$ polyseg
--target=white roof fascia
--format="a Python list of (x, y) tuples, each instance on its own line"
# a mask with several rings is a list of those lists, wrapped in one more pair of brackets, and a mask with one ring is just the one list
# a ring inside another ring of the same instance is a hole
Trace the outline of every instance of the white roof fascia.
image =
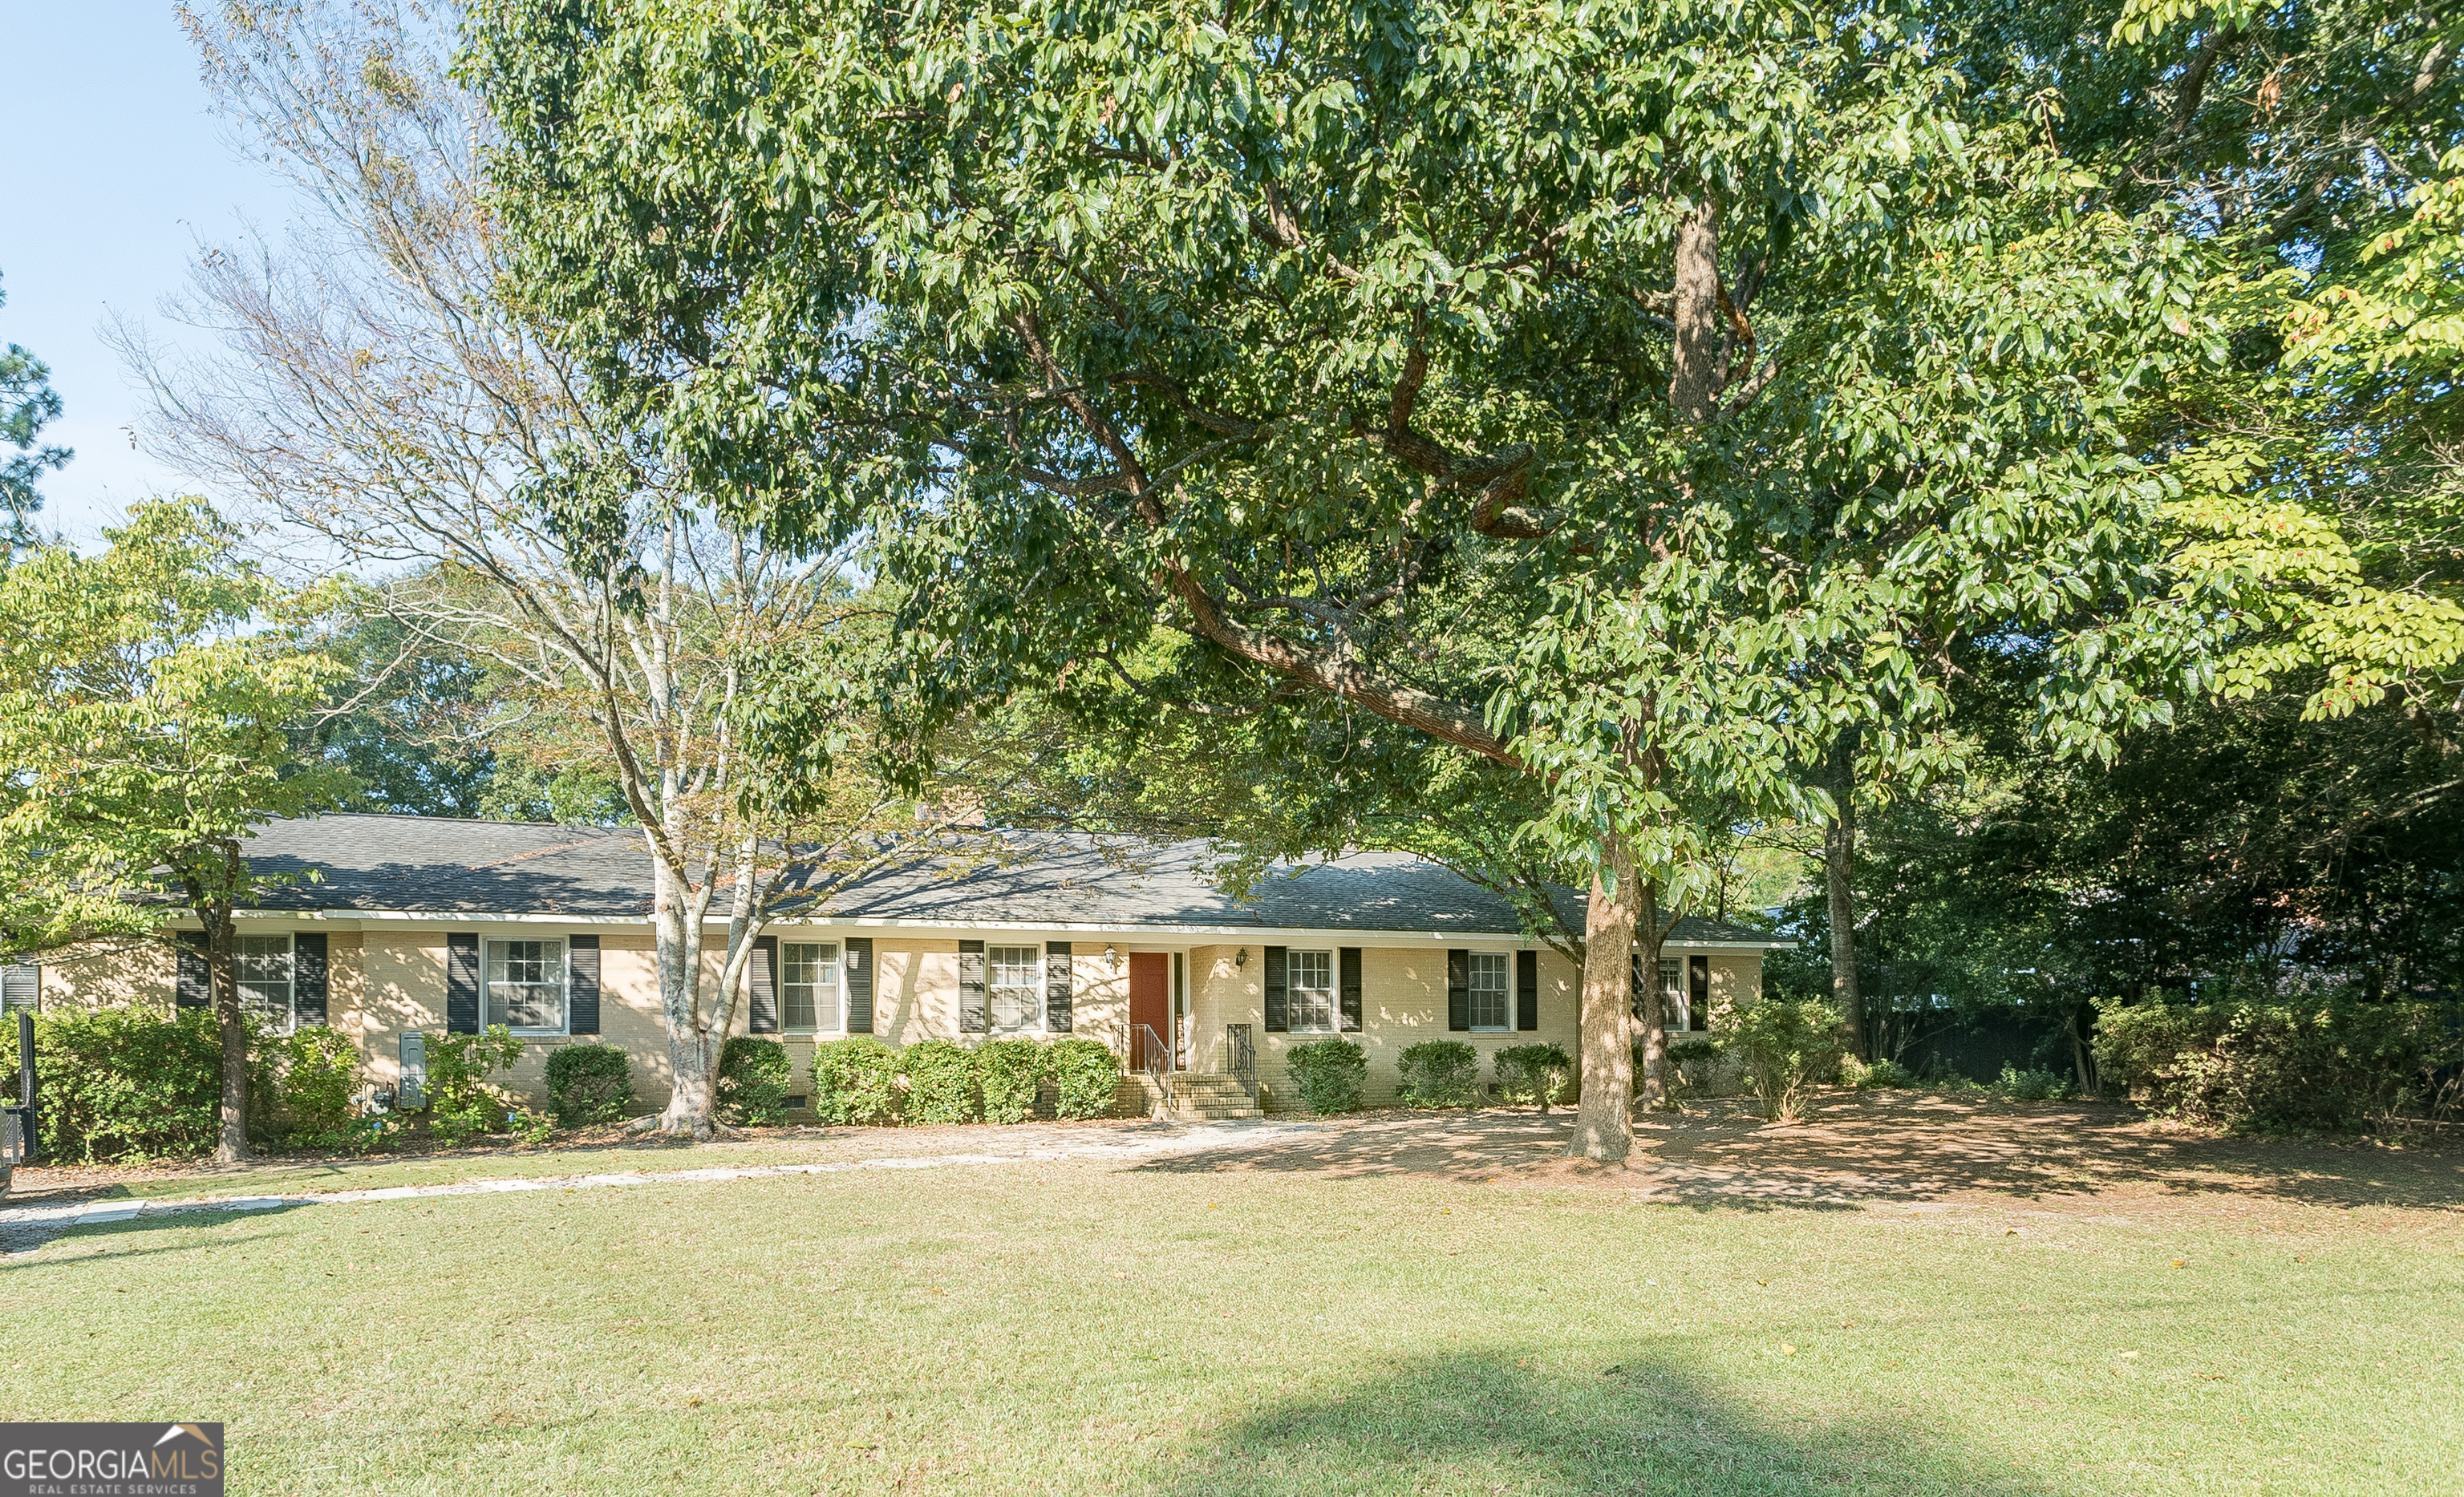
[[(1478, 930), (1426, 931), (1350, 928), (1299, 928), (1188, 923), (1111, 923), (1070, 922), (962, 922), (880, 917), (830, 918), (786, 917), (766, 921), (763, 929), (877, 930), (959, 936), (975, 932), (1045, 933), (1066, 937), (1083, 935), (1125, 941), (1204, 941), (1212, 944), (1247, 943), (1407, 945), (1451, 942), (1527, 943), (1526, 934)], [(566, 914), (551, 911), (522, 913), (406, 910), (250, 910), (233, 912), (235, 922), (293, 921), (350, 930), (363, 924), (524, 924), (650, 928), (649, 917)], [(1774, 939), (1767, 941), (1668, 941), (1665, 947), (1702, 951), (1752, 951), (1794, 947), (1794, 942)], [(193, 916), (183, 916), (165, 923), (190, 929), (198, 924)], [(727, 916), (707, 916), (705, 925), (726, 925)]]

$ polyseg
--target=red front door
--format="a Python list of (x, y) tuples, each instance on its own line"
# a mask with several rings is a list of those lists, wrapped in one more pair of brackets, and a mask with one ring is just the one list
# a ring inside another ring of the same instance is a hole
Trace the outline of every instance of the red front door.
[(1169, 957), (1163, 953), (1132, 952), (1130, 956), (1130, 1010), (1132, 1046), (1131, 1066), (1143, 1070), (1150, 1061), (1146, 1053), (1147, 1036), (1151, 1031), (1158, 1045), (1165, 1048), (1157, 1059), (1169, 1068)]

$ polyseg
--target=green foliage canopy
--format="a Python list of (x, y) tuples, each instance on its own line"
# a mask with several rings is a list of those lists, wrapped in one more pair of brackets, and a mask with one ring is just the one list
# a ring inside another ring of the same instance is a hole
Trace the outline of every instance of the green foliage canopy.
[[(684, 475), (778, 540), (815, 545), (869, 525), (908, 595), (895, 683), (939, 717), (1019, 687), (1107, 669), (1160, 627), (1200, 645), (1165, 690), (1250, 709), (1290, 694), (1337, 699), (1550, 782), (1559, 844), (1588, 859), (1604, 831), (1639, 837), (1646, 869), (1680, 872), (1693, 856), (1672, 781), (1788, 792), (1787, 760), (1886, 695), (1925, 705), (1945, 633), (2074, 622), (2101, 601), (2050, 683), (2056, 730), (2099, 748), (2109, 724), (2160, 714), (2163, 656), (2182, 621), (2132, 614), (2154, 591), (2156, 482), (2119, 447), (2118, 417), (2174, 359), (2211, 350), (2188, 315), (2195, 278), (2189, 245), (2102, 210), (2028, 117), (1981, 113), (1920, 31), (1885, 14), (1784, 4), (1595, 9), (1566, 5), (779, 7), (493, 1), (476, 8), (465, 67), (506, 130), (497, 166), (521, 287)], [(1805, 669), (1841, 640), (1852, 668)]]
[(240, 534), (198, 500), (159, 500), (135, 507), (125, 526), (104, 531), (108, 548), (90, 558), (62, 544), (41, 547), (0, 575), (0, 849), (9, 870), (0, 950), (38, 950), (95, 936), (150, 932), (163, 919), (163, 901), (227, 908), (255, 886), (237, 847), (251, 826), (327, 805), (348, 783), (338, 770), (298, 763), (290, 730), (319, 707), (339, 666), (304, 643), (322, 596), (295, 593), (244, 557)]

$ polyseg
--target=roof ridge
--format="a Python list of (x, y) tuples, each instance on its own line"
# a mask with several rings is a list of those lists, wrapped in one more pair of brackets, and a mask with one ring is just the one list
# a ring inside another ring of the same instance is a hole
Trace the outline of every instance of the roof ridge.
[(600, 826), (587, 824), (505, 820), (500, 818), (440, 815), (413, 813), (349, 811), (332, 811), (299, 816), (276, 817), (272, 824), (287, 822), (305, 822), (344, 818), (421, 823), (442, 823), (589, 833), (601, 835), (628, 833), (637, 829), (627, 826)]

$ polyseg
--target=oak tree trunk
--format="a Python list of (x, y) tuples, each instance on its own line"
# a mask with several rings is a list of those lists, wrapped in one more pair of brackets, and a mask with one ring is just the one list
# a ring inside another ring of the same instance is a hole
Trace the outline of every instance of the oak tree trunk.
[(1845, 1025), (1851, 1052), (1862, 1058), (1867, 1054), (1864, 1017), (1858, 973), (1855, 932), (1857, 919), (1853, 890), (1853, 860), (1855, 841), (1855, 763), (1859, 743), (1859, 728), (1845, 727), (1834, 744), (1826, 770), (1826, 785), (1837, 810), (1824, 828), (1824, 860), (1833, 974), (1831, 997)]
[(1666, 1001), (1660, 965), (1664, 931), (1657, 903), (1657, 885), (1638, 880), (1635, 945), (1642, 979), (1641, 1011), (1639, 1022), (1641, 1052), (1640, 1104), (1649, 1109), (1666, 1105)]
[(1595, 873), (1588, 900), (1579, 1020), (1579, 1094), (1574, 1130), (1567, 1151), (1575, 1158), (1620, 1162), (1632, 1149), (1631, 962), (1637, 917), (1635, 879), (1630, 853), (1621, 835), (1611, 832), (1606, 842), (1606, 879)]
[(222, 1163), (236, 1163), (251, 1158), (246, 1126), (249, 1084), (248, 1025), (236, 980), (234, 922), (229, 901), (218, 901), (199, 910), (206, 927), (209, 991), (222, 1048), (215, 1160)]

